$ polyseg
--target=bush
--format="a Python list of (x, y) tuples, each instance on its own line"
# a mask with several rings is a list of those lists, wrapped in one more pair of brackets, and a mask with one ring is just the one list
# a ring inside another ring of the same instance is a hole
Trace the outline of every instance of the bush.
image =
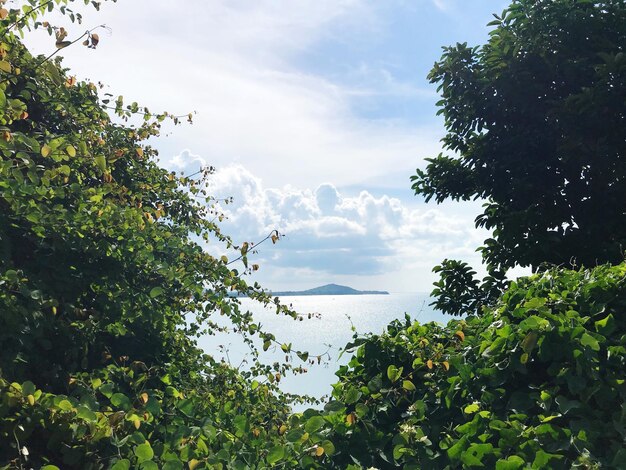
[[(58, 51), (85, 37), (88, 47), (95, 47), (99, 39), (92, 31), (72, 41), (65, 41), (68, 31), (37, 20), (40, 13), (57, 8), (73, 20), (80, 18), (68, 8), (69, 0), (39, 3), (29, 0), (32, 8), (6, 10), (0, 1), (0, 468), (114, 468), (236, 468), (286, 458), (287, 452), (274, 443), (281, 439), (278, 429), (287, 418), (291, 399), (269, 380), (298, 367), (285, 364), (264, 365), (254, 353), (250, 370), (241, 372), (204, 354), (196, 345), (196, 335), (229, 328), (242, 334), (256, 353), (250, 337), (257, 336), (267, 347), (275, 342), (274, 337), (259, 330), (250, 313), (241, 310), (238, 300), (228, 295), (234, 290), (243, 291), (265, 304), (272, 300), (257, 287), (250, 287), (225, 257), (215, 258), (201, 248), (198, 240), (232, 250), (246, 264), (248, 244), (237, 246), (212, 222), (217, 216), (203, 180), (209, 169), (185, 177), (163, 170), (155, 160), (157, 153), (146, 141), (159, 135), (162, 121), (181, 119), (168, 113), (154, 114), (134, 103), (125, 106), (123, 98), (100, 97), (98, 85), (71, 77), (56, 58), (30, 55), (18, 36), (26, 29), (43, 26), (56, 36)], [(277, 304), (277, 312), (293, 314)], [(213, 322), (216, 315), (229, 321)]]
[(338, 469), (356, 463), (366, 467), (441, 468), (479, 467), (503, 469), (533, 468), (626, 467), (626, 388), (624, 374), (626, 361), (626, 263), (614, 267), (602, 266), (590, 271), (553, 270), (513, 283), (494, 308), (484, 310), (483, 316), (454, 321), (445, 326), (394, 321), (383, 335), (358, 339), (348, 347), (359, 347), (349, 365), (341, 368), (330, 406), (342, 415), (341, 424), (335, 426), (334, 445), (341, 450), (334, 459)]

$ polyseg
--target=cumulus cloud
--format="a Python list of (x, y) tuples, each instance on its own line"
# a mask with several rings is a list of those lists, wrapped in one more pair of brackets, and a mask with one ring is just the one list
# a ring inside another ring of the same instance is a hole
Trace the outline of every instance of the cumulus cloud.
[[(430, 206), (409, 207), (398, 199), (384, 195), (376, 196), (365, 190), (353, 195), (345, 195), (331, 183), (325, 183), (313, 188), (302, 189), (287, 185), (281, 188), (266, 188), (261, 179), (240, 165), (232, 165), (218, 170), (212, 177), (209, 186), (212, 193), (218, 198), (233, 196), (233, 203), (221, 207), (227, 218), (223, 229), (238, 240), (259, 240), (275, 229), (285, 236), (277, 245), (263, 245), (256, 256), (261, 265), (296, 273), (304, 279), (330, 279), (381, 276), (388, 272), (416, 269), (428, 270), (446, 256), (476, 257), (474, 250), (485, 236), (475, 230), (469, 214), (464, 217), (452, 216)], [(428, 284), (423, 284), (422, 290), (428, 289)]]

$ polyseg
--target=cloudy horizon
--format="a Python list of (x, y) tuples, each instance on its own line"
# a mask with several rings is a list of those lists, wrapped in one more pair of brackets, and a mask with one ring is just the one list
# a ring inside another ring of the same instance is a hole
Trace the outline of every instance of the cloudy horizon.
[[(388, 1), (340, 0), (257, 1), (187, 0), (176, 5), (162, 0), (136, 0), (103, 5), (101, 14), (86, 9), (84, 26), (67, 26), (70, 35), (80, 35), (86, 26), (106, 23), (97, 51), (75, 46), (63, 51), (64, 62), (78, 78), (104, 82), (107, 91), (151, 108), (179, 113), (197, 111), (193, 125), (165, 129), (165, 136), (153, 141), (164, 167), (190, 172), (207, 163), (219, 169), (211, 179), (211, 190), (216, 197), (234, 197), (234, 204), (222, 207), (227, 217), (222, 228), (237, 241), (255, 241), (275, 229), (286, 235), (278, 244), (262, 246), (254, 261), (262, 267), (252, 278), (268, 288), (284, 290), (308, 288), (334, 282), (362, 289), (378, 288), (393, 291), (429, 291), (434, 277), (430, 269), (446, 257), (463, 259), (478, 267), (481, 258), (475, 251), (487, 234), (473, 228), (473, 220), (480, 210), (480, 203), (431, 205), (412, 195), (409, 178), (426, 158), (440, 153), (444, 127), (436, 115), (437, 90), (425, 77), (444, 46), (458, 41), (479, 44), (485, 41), (492, 11), (500, 11), (505, 3), (479, 0), (470, 5), (459, 0)], [(41, 30), (26, 38), (36, 52), (49, 52), (54, 42)]]

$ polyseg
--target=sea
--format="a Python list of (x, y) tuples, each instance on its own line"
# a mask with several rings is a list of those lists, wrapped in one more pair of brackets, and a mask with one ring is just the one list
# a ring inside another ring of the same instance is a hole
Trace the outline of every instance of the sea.
[[(274, 334), (281, 343), (291, 344), (293, 350), (308, 351), (314, 364), (304, 363), (294, 355), (291, 363), (308, 368), (305, 374), (288, 374), (280, 379), (280, 386), (285, 392), (312, 396), (322, 400), (328, 397), (337, 378), (335, 374), (339, 366), (348, 362), (352, 354), (340, 354), (345, 345), (352, 340), (354, 334), (382, 333), (387, 325), (395, 319), (404, 319), (405, 314), (422, 323), (433, 322), (444, 324), (454, 318), (433, 309), (429, 304), (432, 300), (427, 293), (391, 293), (387, 295), (336, 295), (290, 296), (282, 297), (281, 302), (292, 307), (303, 318), (295, 320), (275, 313), (273, 309), (267, 309), (249, 298), (241, 298), (242, 309), (252, 311), (256, 321), (266, 331)], [(250, 350), (235, 333), (201, 337), (199, 344), (207, 353), (218, 359), (222, 359), (235, 367), (246, 368), (250, 361)], [(278, 347), (273, 347), (261, 355), (261, 359), (269, 363), (286, 360), (286, 354)], [(319, 365), (316, 357), (321, 355)]]

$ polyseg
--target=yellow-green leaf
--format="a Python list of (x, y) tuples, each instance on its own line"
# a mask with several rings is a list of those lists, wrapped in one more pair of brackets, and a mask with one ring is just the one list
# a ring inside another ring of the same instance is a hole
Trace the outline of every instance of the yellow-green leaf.
[(151, 298), (155, 298), (159, 296), (164, 292), (163, 288), (157, 286), (157, 287), (152, 288), (149, 295), (150, 295)]
[(107, 171), (106, 170), (106, 159), (103, 155), (99, 155), (94, 158), (94, 160), (99, 169), (103, 172)]
[(469, 414), (475, 413), (475, 412), (479, 411), (480, 408), (478, 404), (474, 403), (469, 405), (464, 408), (464, 413)]
[(408, 391), (412, 391), (416, 390), (416, 388), (412, 381), (406, 380), (404, 380), (403, 383), (403, 388)]
[(66, 148), (66, 150), (67, 154), (71, 157), (75, 157), (76, 155), (76, 150), (72, 145), (68, 145)]

